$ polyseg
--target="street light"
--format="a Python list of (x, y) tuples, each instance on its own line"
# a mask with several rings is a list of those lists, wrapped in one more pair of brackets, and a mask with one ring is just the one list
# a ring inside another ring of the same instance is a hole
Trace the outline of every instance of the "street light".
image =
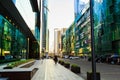
[(28, 41), (27, 45), (28, 49), (27, 50), (28, 54), (27, 52), (26, 58), (28, 59), (29, 55), (29, 43), (30, 39), (28, 37), (27, 39), (27, 43)]
[(90, 0), (90, 16), (91, 30), (91, 45), (92, 59), (92, 71), (93, 77), (92, 75), (93, 79), (93, 80), (97, 80), (96, 75), (96, 69), (95, 56), (95, 52), (94, 39), (94, 26), (93, 21), (94, 23), (93, 12), (93, 0)]

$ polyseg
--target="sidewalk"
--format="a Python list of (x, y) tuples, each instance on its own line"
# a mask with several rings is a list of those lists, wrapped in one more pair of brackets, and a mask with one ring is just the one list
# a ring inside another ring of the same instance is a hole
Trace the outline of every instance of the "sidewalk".
[(59, 64), (56, 64), (52, 61), (54, 60), (49, 59), (45, 59), (42, 61), (43, 60), (39, 60), (35, 63), (35, 67), (38, 67), (39, 69), (35, 74), (31, 80), (84, 80), (84, 79), (72, 72), (68, 69)]

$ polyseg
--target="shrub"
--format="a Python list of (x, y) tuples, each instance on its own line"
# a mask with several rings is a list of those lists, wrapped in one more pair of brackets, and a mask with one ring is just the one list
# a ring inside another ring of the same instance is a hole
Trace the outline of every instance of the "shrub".
[(72, 65), (71, 66), (71, 71), (75, 73), (81, 73), (80, 68), (78, 65), (74, 64)]
[[(87, 80), (93, 80), (93, 73), (91, 72), (87, 72)], [(100, 77), (100, 72), (96, 72), (96, 76), (97, 80), (101, 80)]]
[(7, 66), (2, 69), (12, 69), (14, 66), (15, 65), (9, 64)]
[(66, 62), (65, 61), (64, 65), (66, 68), (70, 68), (70, 63)]
[(3, 68), (6, 69), (13, 69), (11, 68), (16, 67), (22, 64), (26, 63), (30, 61), (33, 61), (35, 59), (30, 59), (26, 60), (22, 60), (9, 63), (6, 67)]
[(59, 63), (62, 65), (64, 65), (64, 61), (63, 60), (59, 60)]

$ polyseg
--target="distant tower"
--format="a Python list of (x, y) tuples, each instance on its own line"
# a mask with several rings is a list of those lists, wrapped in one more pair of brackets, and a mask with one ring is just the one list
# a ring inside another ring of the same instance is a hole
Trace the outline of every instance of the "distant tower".
[(49, 52), (49, 29), (47, 30), (46, 41), (46, 52)]
[(61, 41), (61, 32), (59, 28), (55, 28), (54, 31), (54, 53), (55, 55), (59, 55), (60, 51), (60, 49), (61, 45), (60, 47)]
[(46, 39), (47, 35), (47, 20), (48, 10), (47, 6), (48, 6), (47, 2), (48, 4), (47, 0), (42, 0), (42, 26), (41, 33), (42, 37), (41, 35), (42, 40), (41, 44), (42, 48), (41, 46), (42, 51), (44, 49), (45, 52), (46, 50), (46, 45), (47, 37)]

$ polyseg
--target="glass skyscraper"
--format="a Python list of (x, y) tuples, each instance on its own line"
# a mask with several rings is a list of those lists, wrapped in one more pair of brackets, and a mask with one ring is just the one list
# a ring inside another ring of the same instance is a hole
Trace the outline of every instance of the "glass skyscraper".
[(0, 16), (0, 56), (12, 55), (17, 58), (17, 57), (26, 58), (27, 46), (27, 38), (23, 35), (25, 34), (21, 34), (23, 33), (19, 30), (12, 24), (6, 19), (1, 15)]
[(84, 8), (85, 7), (85, 3), (84, 3), (80, 0), (74, 0), (74, 8), (75, 18), (76, 18), (82, 14), (81, 12)]
[(47, 39), (46, 41), (47, 37), (46, 39), (47, 35), (47, 30), (48, 32), (47, 24), (47, 20), (48, 10), (47, 5), (48, 7), (48, 0), (42, 0), (42, 29), (41, 27), (42, 32), (41, 30), (42, 36), (42, 49), (41, 47), (43, 53), (43, 50), (46, 51), (47, 43), (46, 45), (47, 41), (46, 43)]
[(94, 22), (95, 38), (95, 50), (99, 55), (99, 53), (102, 54), (120, 54), (120, 5), (119, 7), (120, 3), (120, 0), (94, 0)]
[(39, 56), (39, 44), (35, 38), (35, 37), (30, 30), (28, 26), (23, 19), (23, 18), (20, 14), (13, 1), (11, 0), (3, 0), (1, 1), (0, 2), (0, 30), (0, 57), (12, 56), (10, 57), (13, 58), (25, 59), (30, 58), (38, 58)]

